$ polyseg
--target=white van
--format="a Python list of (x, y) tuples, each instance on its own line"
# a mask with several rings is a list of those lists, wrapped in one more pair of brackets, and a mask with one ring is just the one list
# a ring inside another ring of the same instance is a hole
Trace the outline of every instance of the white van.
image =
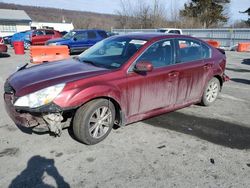
[(167, 33), (182, 34), (182, 30), (181, 29), (171, 28), (159, 28), (158, 27), (157, 32), (166, 33)]

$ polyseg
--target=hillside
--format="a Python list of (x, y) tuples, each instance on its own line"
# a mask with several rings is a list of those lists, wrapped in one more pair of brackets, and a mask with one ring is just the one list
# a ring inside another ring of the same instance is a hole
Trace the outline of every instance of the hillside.
[(110, 30), (111, 27), (115, 27), (117, 25), (117, 21), (118, 17), (116, 15), (106, 14), (102, 14), (90, 12), (60, 9), (52, 8), (39, 7), (31, 6), (26, 6), (14, 4), (2, 3), (0, 1), (0, 8), (3, 9), (24, 10), (25, 10), (28, 15), (30, 16), (33, 21), (50, 22), (62, 22), (63, 18), (66, 22), (71, 22), (75, 25), (74, 26), (76, 29), (81, 28), (99, 28), (103, 29)]

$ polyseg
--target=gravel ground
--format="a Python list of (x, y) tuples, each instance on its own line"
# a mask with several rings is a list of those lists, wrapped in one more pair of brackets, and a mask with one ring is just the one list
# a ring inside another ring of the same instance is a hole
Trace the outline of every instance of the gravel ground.
[[(100, 187), (182, 187), (186, 188), (203, 187), (234, 187), (238, 188), (249, 187), (250, 179), (250, 78), (250, 53), (227, 52), (228, 60), (226, 72), (232, 80), (226, 83), (219, 98), (213, 106), (205, 107), (194, 105), (187, 108), (129, 125), (123, 128), (114, 130), (103, 142), (93, 146), (87, 146), (78, 142), (73, 138), (71, 129), (65, 130), (60, 138), (55, 138), (47, 134), (25, 134), (19, 130), (6, 114), (2, 96), (0, 100), (0, 187), (91, 187), (95, 188)], [(11, 48), (9, 52), (10, 57), (6, 56), (0, 58), (0, 93), (3, 94), (3, 87), (4, 81), (17, 67), (29, 61), (29, 54), (21, 55), (14, 55)]]

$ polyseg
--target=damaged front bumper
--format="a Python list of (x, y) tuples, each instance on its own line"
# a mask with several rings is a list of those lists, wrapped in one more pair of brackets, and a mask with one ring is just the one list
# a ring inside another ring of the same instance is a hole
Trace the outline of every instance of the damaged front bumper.
[(14, 94), (10, 94), (6, 93), (4, 94), (5, 106), (6, 110), (11, 119), (13, 120), (18, 127), (24, 127), (29, 128), (35, 131), (36, 132), (43, 132), (50, 131), (54, 133), (55, 135), (60, 136), (63, 128), (69, 127), (70, 123), (70, 118), (66, 120), (63, 116), (63, 113), (65, 111), (58, 106), (52, 103), (48, 105), (41, 107), (33, 109), (32, 109), (25, 107), (24, 108), (20, 107), (15, 107), (13, 103), (14, 99)]

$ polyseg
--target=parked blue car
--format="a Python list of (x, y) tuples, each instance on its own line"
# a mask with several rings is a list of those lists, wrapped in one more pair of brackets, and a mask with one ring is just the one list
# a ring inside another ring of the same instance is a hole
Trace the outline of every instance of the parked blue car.
[(108, 37), (107, 33), (103, 30), (99, 30), (93, 29), (91, 30), (73, 30), (68, 33), (61, 38), (53, 39), (47, 41), (46, 44), (47, 45), (67, 45), (70, 50), (70, 53), (77, 52), (81, 52), (87, 49), (103, 39)]
[(28, 31), (19, 32), (14, 34), (11, 38), (11, 44), (13, 47), (13, 42), (17, 41), (21, 41), (26, 42), (24, 41), (29, 40), (30, 35), (32, 32), (32, 30), (28, 30)]

